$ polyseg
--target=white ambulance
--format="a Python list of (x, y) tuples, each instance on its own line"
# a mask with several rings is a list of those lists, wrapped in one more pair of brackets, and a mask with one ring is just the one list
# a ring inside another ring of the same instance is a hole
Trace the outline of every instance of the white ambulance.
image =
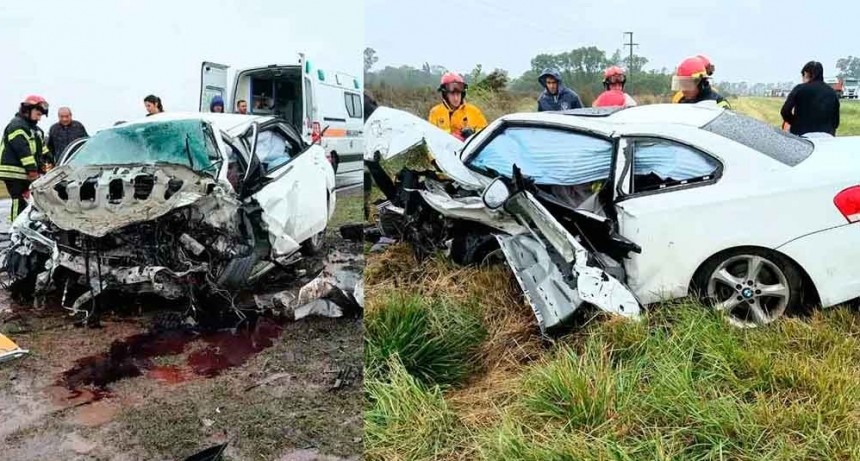
[(200, 112), (209, 112), (212, 99), (219, 95), (224, 101), (225, 112), (238, 112), (237, 103), (244, 100), (251, 115), (277, 115), (292, 124), (307, 142), (311, 143), (318, 139), (337, 172), (337, 187), (343, 187), (361, 183), (363, 179), (363, 86), (357, 77), (316, 67), (305, 55), (300, 53), (294, 64), (273, 64), (230, 72), (230, 66), (211, 62), (203, 62), (201, 67)]

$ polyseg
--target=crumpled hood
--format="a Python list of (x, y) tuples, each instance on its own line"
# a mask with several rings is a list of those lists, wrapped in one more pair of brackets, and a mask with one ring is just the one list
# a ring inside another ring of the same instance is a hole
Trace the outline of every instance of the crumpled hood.
[(464, 143), (453, 136), (424, 120), (406, 112), (386, 107), (378, 107), (365, 124), (365, 161), (374, 161), (377, 151), (382, 160), (389, 160), (424, 144), (435, 159), (438, 166), (444, 173), (467, 189), (482, 190), (486, 185), (460, 161), (459, 155)]
[(94, 237), (101, 237), (112, 231), (134, 223), (148, 221), (162, 216), (175, 209), (192, 204), (210, 193), (218, 184), (213, 178), (202, 175), (184, 166), (178, 165), (102, 165), (85, 167), (65, 165), (54, 169), (31, 185), (31, 195), (35, 208), (43, 212), (52, 223), (64, 230), (75, 230)]

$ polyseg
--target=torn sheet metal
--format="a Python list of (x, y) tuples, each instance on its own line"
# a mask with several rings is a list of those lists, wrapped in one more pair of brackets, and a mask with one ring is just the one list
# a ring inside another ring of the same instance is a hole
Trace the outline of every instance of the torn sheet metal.
[(210, 189), (217, 186), (216, 181), (181, 165), (137, 166), (109, 166), (103, 165), (86, 167), (66, 165), (56, 168), (31, 186), (33, 204), (58, 227), (65, 230), (75, 230), (94, 237), (101, 237), (112, 231), (134, 223), (149, 221), (164, 215), (177, 208), (192, 204), (209, 193)]
[[(515, 213), (521, 213), (536, 225), (538, 233), (546, 239), (560, 257), (560, 261), (553, 261), (548, 251), (540, 241), (531, 235), (522, 235), (510, 237), (496, 236), (537, 317), (542, 330), (553, 327), (569, 318), (582, 302), (587, 302), (607, 312), (635, 318), (640, 314), (640, 303), (634, 294), (620, 281), (598, 267), (589, 266), (589, 251), (571, 235), (530, 192), (522, 192), (511, 198), (510, 208)], [(557, 264), (570, 265), (558, 268)]]
[(486, 186), (485, 182), (463, 165), (458, 156), (463, 146), (463, 142), (428, 122), (407, 112), (379, 106), (365, 123), (365, 161), (375, 161), (377, 153), (384, 160), (389, 160), (407, 152), (412, 149), (424, 146), (429, 150), (439, 168), (448, 176), (465, 189), (481, 190)]
[(516, 234), (526, 232), (525, 228), (519, 224), (508, 215), (493, 211), (485, 207), (481, 198), (477, 196), (453, 198), (443, 191), (430, 192), (421, 190), (420, 194), (427, 204), (439, 212), (448, 217), (477, 222), (510, 234)]
[(497, 240), (525, 295), (527, 301), (532, 308), (542, 333), (566, 322), (585, 301), (607, 312), (633, 318), (640, 314), (640, 305), (631, 292), (619, 281), (598, 268), (590, 267), (560, 267), (561, 261), (553, 261), (549, 253), (549, 249), (533, 236), (525, 234), (511, 236), (496, 235)]
[(574, 287), (565, 282), (565, 278), (560, 270), (552, 261), (546, 248), (532, 236), (523, 234), (514, 236), (496, 235), (498, 242), (521, 287), (528, 302), (532, 308), (542, 333), (559, 325), (571, 316), (581, 305), (583, 301)]

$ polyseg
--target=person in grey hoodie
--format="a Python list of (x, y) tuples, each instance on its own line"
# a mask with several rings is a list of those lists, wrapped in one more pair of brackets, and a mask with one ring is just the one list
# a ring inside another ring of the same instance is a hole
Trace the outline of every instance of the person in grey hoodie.
[(574, 109), (583, 107), (580, 99), (576, 92), (571, 89), (564, 86), (562, 81), (560, 72), (555, 69), (545, 69), (541, 74), (538, 80), (545, 89), (538, 99), (538, 112), (554, 111)]

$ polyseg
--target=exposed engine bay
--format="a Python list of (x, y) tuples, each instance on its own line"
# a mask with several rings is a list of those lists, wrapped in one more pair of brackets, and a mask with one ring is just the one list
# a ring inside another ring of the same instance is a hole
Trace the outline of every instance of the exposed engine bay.
[[(193, 297), (196, 288), (205, 287), (213, 293), (248, 286), (282, 261), (269, 260), (270, 249), (267, 235), (261, 224), (261, 211), (254, 203), (244, 204), (215, 181), (178, 165), (72, 169), (67, 166), (59, 167), (32, 189), (34, 205), (13, 224), (12, 241), (3, 262), (16, 287), (25, 290), (32, 288), (38, 298), (59, 283), (64, 292), (64, 305), (76, 313), (87, 314), (83, 307), (103, 290), (116, 289), (136, 293), (155, 293), (167, 299)], [(74, 299), (67, 298), (75, 286), (89, 288)]]
[[(59, 165), (31, 184), (29, 206), (13, 221), (8, 244), (0, 254), (0, 269), (5, 270), (12, 293), (42, 303), (54, 289), (61, 293), (63, 306), (85, 321), (98, 309), (100, 294), (107, 292), (150, 294), (169, 300), (188, 299), (192, 310), (223, 303), (240, 313), (239, 294), (261, 294), (260, 285), (271, 291), (296, 282), (296, 263), (322, 250), (324, 232), (334, 209), (334, 173), (321, 146), (304, 144), (299, 136), (278, 118), (231, 115), (220, 116), (179, 113), (148, 118), (103, 130), (66, 152)], [(260, 134), (276, 143), (257, 142)]]

